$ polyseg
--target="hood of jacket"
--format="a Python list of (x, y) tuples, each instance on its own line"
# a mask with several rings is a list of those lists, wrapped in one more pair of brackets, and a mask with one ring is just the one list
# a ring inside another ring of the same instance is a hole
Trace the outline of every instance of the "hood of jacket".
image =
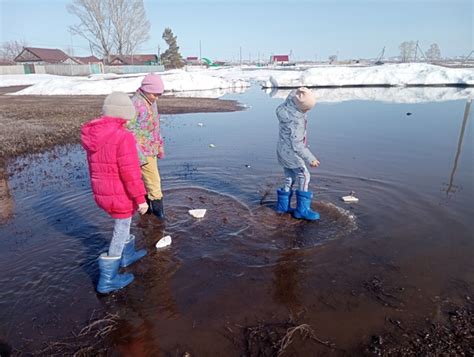
[(285, 101), (277, 107), (276, 113), (279, 121), (283, 123), (289, 122), (295, 118), (304, 118), (304, 113), (300, 111), (293, 100), (296, 93), (297, 92), (293, 90), (287, 97)]
[(113, 117), (104, 116), (93, 120), (83, 125), (81, 129), (81, 141), (84, 149), (90, 152), (96, 152), (108, 142), (114, 139), (115, 135), (122, 129), (127, 121), (123, 119)]

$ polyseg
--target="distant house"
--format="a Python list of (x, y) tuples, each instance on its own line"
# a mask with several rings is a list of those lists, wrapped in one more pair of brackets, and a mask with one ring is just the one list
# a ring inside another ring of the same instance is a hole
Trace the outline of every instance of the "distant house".
[(155, 65), (159, 63), (158, 56), (154, 54), (144, 54), (140, 55), (119, 55), (111, 56), (110, 65)]
[(92, 64), (101, 63), (101, 60), (94, 56), (87, 56), (83, 57), (73, 56), (75, 57), (71, 57), (80, 64)]
[(196, 56), (190, 56), (186, 57), (185, 61), (187, 65), (200, 65), (201, 63), (198, 57)]
[(75, 60), (61, 50), (59, 49), (38, 48), (30, 47), (24, 47), (20, 54), (13, 60), (17, 63), (28, 64), (78, 64)]
[(270, 58), (270, 63), (275, 64), (285, 64), (289, 63), (289, 55), (272, 55)]

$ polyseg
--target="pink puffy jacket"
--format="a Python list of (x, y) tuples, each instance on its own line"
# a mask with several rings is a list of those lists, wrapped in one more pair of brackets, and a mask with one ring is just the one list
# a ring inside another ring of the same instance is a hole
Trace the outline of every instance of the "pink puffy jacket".
[(124, 128), (126, 120), (118, 118), (104, 116), (84, 124), (81, 129), (82, 146), (86, 150), (92, 189), (96, 203), (114, 218), (127, 218), (131, 217), (139, 204), (145, 202), (145, 189), (143, 184), (135, 140), (133, 134)]

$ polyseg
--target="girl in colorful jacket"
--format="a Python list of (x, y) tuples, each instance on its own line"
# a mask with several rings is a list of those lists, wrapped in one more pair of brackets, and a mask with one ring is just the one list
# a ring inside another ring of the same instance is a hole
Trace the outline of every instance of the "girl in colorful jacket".
[[(279, 163), (284, 167), (285, 182), (283, 187), (277, 190), (278, 199), (277, 206), (278, 213), (292, 213), (294, 218), (310, 220), (318, 220), (320, 217), (319, 213), (312, 211), (310, 206), (313, 195), (308, 189), (310, 178), (310, 174), (306, 166), (307, 163), (312, 167), (317, 167), (320, 163), (307, 147), (306, 133), (307, 119), (306, 113), (314, 107), (316, 100), (312, 92), (308, 88), (303, 87), (291, 92), (283, 103), (277, 107), (276, 114), (279, 121), (279, 137), (277, 147), (277, 155)], [(296, 196), (297, 204), (295, 211), (291, 207), (292, 188), (295, 183), (297, 184)]]
[(164, 156), (164, 145), (160, 130), (160, 119), (157, 107), (157, 99), (164, 93), (164, 86), (161, 77), (157, 74), (150, 73), (144, 77), (140, 87), (132, 97), (132, 101), (137, 112), (137, 117), (129, 122), (128, 127), (134, 134), (138, 145), (138, 151), (140, 159), (142, 175), (147, 193), (147, 201), (150, 207), (147, 213), (154, 213), (160, 220), (164, 218), (163, 195), (161, 187), (161, 181), (157, 159), (162, 159)]
[(102, 116), (83, 125), (81, 129), (81, 141), (87, 155), (92, 191), (95, 201), (99, 207), (106, 211), (115, 221), (112, 239), (107, 253), (101, 254), (99, 258), (100, 278), (96, 289), (100, 293), (108, 293), (124, 287), (132, 282), (134, 278), (132, 274), (118, 274), (118, 268), (128, 266), (146, 255), (146, 250), (135, 251), (135, 237), (130, 234), (131, 218), (136, 209), (142, 214), (146, 213), (148, 206), (144, 199), (145, 190), (142, 180), (136, 144), (133, 134), (125, 128), (127, 121), (132, 119), (136, 116), (134, 107), (130, 99), (124, 92), (113, 92), (105, 99), (102, 111)]

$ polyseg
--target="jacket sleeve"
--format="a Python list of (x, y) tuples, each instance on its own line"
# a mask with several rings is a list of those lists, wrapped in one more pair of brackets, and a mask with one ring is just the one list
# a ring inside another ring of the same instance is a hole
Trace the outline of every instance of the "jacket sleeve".
[(290, 137), (292, 147), (295, 153), (300, 157), (308, 164), (317, 159), (312, 153), (307, 147), (305, 143), (305, 133), (306, 131), (304, 123), (304, 115), (298, 117), (291, 122), (290, 126), (291, 134), (291, 139)]
[(145, 202), (145, 195), (146, 193), (142, 178), (137, 150), (136, 146), (136, 142), (132, 133), (126, 132), (123, 139), (118, 148), (117, 155), (117, 159), (119, 174), (128, 195), (134, 200), (137, 205)]

